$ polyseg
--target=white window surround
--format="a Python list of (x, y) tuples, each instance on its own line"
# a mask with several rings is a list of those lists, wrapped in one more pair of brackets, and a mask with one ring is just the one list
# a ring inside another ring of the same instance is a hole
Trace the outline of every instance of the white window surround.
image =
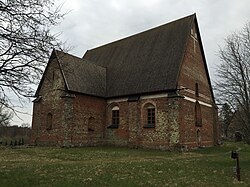
[(114, 106), (112, 109), (112, 111), (115, 110), (119, 110), (119, 107), (118, 106)]

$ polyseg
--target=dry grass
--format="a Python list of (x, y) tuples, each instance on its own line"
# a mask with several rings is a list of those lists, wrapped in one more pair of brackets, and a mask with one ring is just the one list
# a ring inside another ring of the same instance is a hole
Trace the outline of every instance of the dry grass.
[[(0, 147), (0, 186), (83, 186), (204, 186), (250, 186), (250, 146), (242, 143), (227, 143), (220, 147), (205, 148), (191, 151), (186, 153), (149, 150), (111, 147), (101, 147), (75, 148), (67, 149), (52, 147), (41, 147), (14, 149)], [(230, 158), (231, 150), (240, 149), (240, 159), (242, 171), (242, 182), (234, 181), (232, 169), (236, 162)]]

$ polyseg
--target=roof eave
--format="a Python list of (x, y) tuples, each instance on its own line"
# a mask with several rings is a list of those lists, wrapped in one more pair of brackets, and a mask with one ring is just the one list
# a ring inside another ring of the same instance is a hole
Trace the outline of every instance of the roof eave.
[[(183, 62), (184, 62), (185, 56), (187, 49), (188, 42), (189, 32), (187, 32), (186, 35), (186, 39), (184, 45), (184, 50), (182, 54), (181, 61), (178, 71), (178, 73), (176, 81), (176, 89), (178, 85), (178, 82), (180, 75), (181, 70)], [(196, 13), (192, 14), (194, 15), (191, 15), (193, 18), (189, 26), (189, 29), (188, 30), (190, 31), (195, 19), (196, 19)]]
[(50, 63), (52, 60), (53, 58), (54, 60), (55, 54), (56, 56), (55, 49), (52, 50), (54, 51), (52, 51), (50, 56), (49, 59), (49, 60), (44, 71), (40, 82), (39, 83), (38, 87), (35, 93), (34, 97), (38, 97), (39, 95), (40, 90), (44, 80), (45, 76), (46, 72), (47, 74), (48, 68), (48, 67)]
[[(201, 53), (203, 60), (205, 64), (203, 65), (205, 65), (205, 69), (206, 73), (210, 88), (210, 90), (212, 97), (214, 103), (215, 103), (215, 99), (213, 91), (211, 82), (208, 69), (207, 63), (204, 50), (202, 42), (200, 33), (199, 28), (198, 26), (198, 36), (197, 34), (199, 41), (201, 42), (201, 46), (200, 50), (201, 48)], [(195, 17), (195, 21), (197, 25), (198, 25), (197, 17), (196, 19)]]

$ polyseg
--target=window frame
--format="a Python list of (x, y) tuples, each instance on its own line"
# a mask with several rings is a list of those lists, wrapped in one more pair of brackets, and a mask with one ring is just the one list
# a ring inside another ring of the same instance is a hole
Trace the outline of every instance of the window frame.
[(156, 109), (155, 105), (154, 105), (151, 103), (146, 103), (148, 104), (144, 105), (143, 110), (143, 121), (144, 125), (143, 128), (155, 128), (156, 124)]
[(147, 125), (150, 126), (155, 126), (155, 108), (147, 108)]
[(112, 113), (111, 117), (112, 125), (119, 126), (120, 122), (119, 117), (120, 119), (119, 109), (112, 109)]

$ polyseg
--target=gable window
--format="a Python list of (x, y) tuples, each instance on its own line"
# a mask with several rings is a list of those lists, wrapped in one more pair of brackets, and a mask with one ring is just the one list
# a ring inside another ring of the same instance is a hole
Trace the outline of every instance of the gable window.
[(195, 106), (195, 124), (196, 126), (201, 127), (202, 125), (202, 118), (201, 111), (201, 107), (198, 101), (196, 101)]
[(48, 113), (47, 115), (47, 119), (46, 124), (47, 122), (46, 127), (46, 129), (49, 130), (53, 129), (52, 128), (52, 117), (53, 117), (51, 113)]

